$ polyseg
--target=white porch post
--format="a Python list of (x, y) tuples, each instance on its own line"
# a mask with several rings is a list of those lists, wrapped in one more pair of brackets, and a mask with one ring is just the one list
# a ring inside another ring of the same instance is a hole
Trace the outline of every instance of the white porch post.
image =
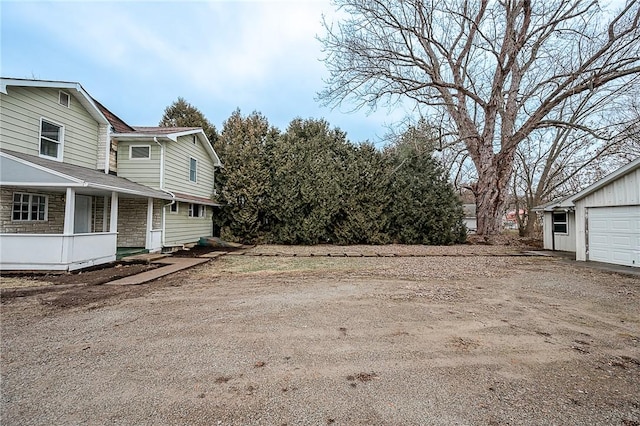
[(65, 209), (64, 228), (64, 234), (69, 235), (74, 233), (75, 209), (75, 190), (72, 188), (67, 188), (66, 193)]
[(111, 196), (111, 200), (110, 223), (110, 233), (118, 233), (118, 224), (117, 226), (118, 218), (118, 192), (112, 192)]
[(153, 223), (153, 198), (148, 198), (147, 213), (146, 234), (145, 249), (152, 249), (153, 241), (152, 237)]
[(72, 248), (74, 231), (75, 213), (75, 189), (68, 187), (66, 190), (63, 235), (63, 239), (61, 251), (61, 259), (62, 263), (67, 264), (69, 263), (72, 256), (73, 246)]

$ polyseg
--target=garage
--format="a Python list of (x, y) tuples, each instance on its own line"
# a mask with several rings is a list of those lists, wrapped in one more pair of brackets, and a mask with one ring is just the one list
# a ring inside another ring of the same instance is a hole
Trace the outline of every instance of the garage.
[(575, 251), (575, 260), (580, 261), (597, 261), (636, 268), (640, 266), (640, 156), (577, 193), (535, 208), (543, 213), (544, 248), (550, 250)]
[(593, 207), (588, 209), (588, 260), (596, 261), (623, 265), (640, 267), (640, 206), (618, 206), (616, 207)]

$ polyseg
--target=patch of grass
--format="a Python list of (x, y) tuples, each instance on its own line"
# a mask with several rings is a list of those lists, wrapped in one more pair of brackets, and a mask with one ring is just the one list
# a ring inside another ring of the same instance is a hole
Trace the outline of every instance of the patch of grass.
[(266, 257), (244, 256), (228, 256), (218, 261), (215, 266), (218, 271), (228, 273), (244, 274), (259, 273), (279, 273), (302, 272), (327, 271), (343, 271), (363, 269), (365, 266), (362, 261), (355, 258), (304, 257), (299, 258), (293, 257)]

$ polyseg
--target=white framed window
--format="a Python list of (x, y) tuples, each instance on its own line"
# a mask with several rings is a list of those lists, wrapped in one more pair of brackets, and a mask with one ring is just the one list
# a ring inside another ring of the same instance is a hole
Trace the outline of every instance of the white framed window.
[(41, 118), (40, 121), (40, 156), (61, 161), (63, 157), (64, 129), (64, 126), (53, 122), (47, 119)]
[(206, 213), (206, 207), (203, 205), (192, 203), (189, 204), (188, 216), (194, 218), (204, 218)]
[(48, 221), (48, 197), (44, 195), (27, 193), (13, 193), (12, 221)]
[(129, 148), (129, 158), (132, 160), (149, 160), (151, 157), (151, 145), (131, 145)]
[(179, 212), (179, 208), (178, 204), (179, 204), (176, 200), (174, 203), (170, 205), (169, 212), (172, 214), (178, 214)]
[(189, 170), (189, 180), (192, 182), (197, 182), (197, 159), (190, 157)]
[(63, 106), (67, 108), (71, 107), (70, 106), (70, 94), (63, 91), (59, 91), (59, 98), (58, 103)]
[(568, 234), (568, 216), (567, 212), (553, 212), (553, 232), (557, 234)]
[(192, 135), (192, 142), (194, 145), (197, 144), (197, 135), (193, 134), (195, 135)]

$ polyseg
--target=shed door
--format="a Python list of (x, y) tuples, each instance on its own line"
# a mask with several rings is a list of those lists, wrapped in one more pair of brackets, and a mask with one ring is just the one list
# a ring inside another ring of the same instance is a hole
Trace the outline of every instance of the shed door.
[(601, 207), (588, 209), (588, 260), (631, 266), (640, 267), (640, 206), (620, 206), (618, 207)]

